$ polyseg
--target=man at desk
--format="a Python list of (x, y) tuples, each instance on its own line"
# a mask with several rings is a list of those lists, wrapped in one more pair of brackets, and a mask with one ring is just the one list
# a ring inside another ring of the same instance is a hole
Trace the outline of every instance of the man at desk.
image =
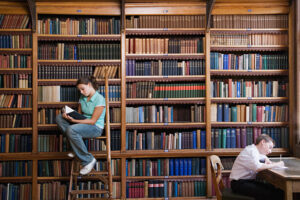
[(271, 162), (267, 156), (271, 152), (274, 145), (273, 139), (269, 136), (265, 134), (262, 134), (256, 138), (256, 143), (248, 146), (240, 152), (233, 165), (230, 176), (231, 182), (231, 187), (233, 192), (244, 195), (253, 197), (257, 200), (279, 200), (284, 199), (284, 195), (283, 191), (274, 187), (273, 185), (255, 180), (258, 172), (263, 170), (275, 167), (283, 167), (284, 165), (283, 161), (277, 162)]

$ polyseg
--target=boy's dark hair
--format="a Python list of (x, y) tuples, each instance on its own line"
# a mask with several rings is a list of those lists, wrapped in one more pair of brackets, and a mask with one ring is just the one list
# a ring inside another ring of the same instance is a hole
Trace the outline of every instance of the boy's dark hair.
[(92, 87), (96, 90), (98, 89), (98, 85), (96, 81), (96, 78), (93, 76), (85, 76), (87, 77), (82, 77), (77, 80), (76, 85), (77, 87), (79, 84), (83, 84), (88, 85), (86, 84), (91, 83)]
[(263, 139), (265, 142), (272, 142), (275, 146), (275, 142), (274, 141), (269, 135), (265, 134), (261, 134), (261, 135), (257, 137), (255, 144), (255, 145), (259, 144)]

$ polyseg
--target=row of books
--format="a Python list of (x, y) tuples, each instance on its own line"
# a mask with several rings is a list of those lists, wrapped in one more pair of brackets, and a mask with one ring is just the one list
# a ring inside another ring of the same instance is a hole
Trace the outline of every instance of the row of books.
[(97, 17), (79, 17), (74, 16), (70, 17), (59, 17), (61, 18), (55, 17), (41, 16), (37, 23), (37, 30), (39, 34), (48, 34), (71, 35), (79, 35), (110, 34), (120, 34), (120, 19), (116, 17), (103, 17), (105, 16)]
[(134, 131), (126, 130), (126, 150), (157, 150), (190, 149), (206, 149), (206, 131), (198, 129), (198, 130), (189, 131), (173, 132), (168, 132), (170, 133), (158, 131), (156, 132), (152, 131), (148, 131), (144, 132), (135, 130)]
[[(38, 184), (38, 195), (41, 200), (50, 200), (48, 199), (57, 200), (64, 200), (68, 198), (68, 196), (69, 182), (61, 182), (54, 181), (50, 182), (42, 183)], [(99, 189), (103, 188), (103, 182), (87, 181), (85, 182), (80, 182), (78, 188), (82, 190), (85, 189), (91, 190), (92, 189)], [(120, 182), (113, 182), (112, 185), (113, 190), (112, 193), (112, 198), (120, 198), (121, 185)], [(107, 198), (106, 194), (84, 194), (86, 195), (79, 194), (81, 195), (76, 195), (76, 198), (98, 198), (102, 197), (103, 198)]]
[(110, 115), (110, 122), (113, 123), (120, 123), (121, 121), (121, 108), (117, 107), (112, 107), (112, 109), (111, 107), (109, 111)]
[[(32, 135), (24, 134), (8, 134), (10, 135), (6, 137), (9, 137), (9, 151), (10, 153), (23, 152), (31, 152), (32, 150)], [(5, 148), (5, 143), (4, 146)]]
[(23, 55), (13, 54), (5, 55), (7, 54), (3, 54), (1, 55), (0, 56), (0, 68), (31, 68), (32, 66), (32, 57), (29, 55)]
[(6, 135), (4, 134), (0, 134), (0, 153), (4, 153), (6, 151), (5, 146), (6, 148)]
[(222, 164), (224, 168), (224, 170), (231, 170), (234, 162), (235, 161), (235, 157), (222, 157), (220, 158), (222, 163)]
[(38, 67), (38, 79), (78, 79), (85, 76), (91, 76), (93, 73), (93, 67), (91, 66), (83, 66), (85, 67), (79, 66), (59, 65), (43, 65), (39, 64)]
[(259, 45), (263, 46), (270, 45), (288, 45), (288, 34), (272, 34), (264, 33), (260, 34), (260, 33), (253, 34), (249, 33), (244, 33), (246, 34), (212, 34), (211, 37), (210, 44), (213, 45), (227, 45), (225, 46), (237, 45), (252, 46)]
[(204, 118), (205, 112), (205, 106), (199, 105), (192, 106), (188, 105), (180, 106), (169, 106), (153, 105), (149, 105), (151, 106), (128, 107), (126, 107), (126, 122), (129, 123), (162, 123), (185, 122), (204, 122), (205, 116)]
[(254, 104), (244, 105), (246, 104), (240, 105), (218, 104), (211, 104), (211, 121), (214, 122), (288, 122), (288, 105), (260, 105)]
[(190, 75), (205, 75), (205, 60), (189, 60), (185, 61), (171, 60), (145, 61), (131, 60), (126, 60), (126, 76), (174, 76), (183, 75), (181, 76)]
[(3, 115), (4, 114), (0, 115), (0, 128), (19, 128), (32, 127), (32, 115), (30, 114), (9, 114)]
[(185, 15), (181, 16), (177, 15), (155, 15), (151, 16), (147, 15), (143, 15), (139, 16), (127, 16), (126, 19), (126, 28), (204, 28), (205, 26), (205, 16), (203, 15)]
[(206, 175), (206, 158), (167, 158), (165, 159), (136, 159), (126, 160), (126, 177), (143, 176), (181, 176), (202, 175)]
[(248, 81), (244, 79), (240, 80), (236, 80), (228, 79), (226, 80), (215, 80), (211, 81), (211, 97), (287, 97), (288, 87), (288, 83), (284, 81), (271, 81), (273, 80), (265, 81)]
[[(70, 145), (68, 141), (60, 132), (56, 131), (54, 132), (39, 132), (38, 139), (38, 152), (62, 152), (71, 151), (71, 149)], [(105, 151), (106, 149), (106, 145), (104, 141), (105, 140), (93, 139), (95, 138), (91, 138), (87, 139), (83, 139), (88, 151)], [(121, 141), (120, 136), (120, 130), (111, 130), (111, 150), (120, 150), (120, 145)]]
[(288, 128), (286, 127), (274, 128), (263, 128), (255, 127), (251, 128), (249, 127), (247, 128), (232, 128), (216, 129), (212, 129), (211, 134), (211, 147), (214, 148), (243, 148), (254, 143), (255, 143), (257, 137), (261, 134), (266, 134), (273, 138), (275, 142), (275, 147), (278, 148), (287, 148), (289, 147), (288, 142), (289, 144)]
[(10, 177), (27, 176), (32, 176), (32, 161), (1, 161), (0, 164), (0, 177)]
[(127, 83), (126, 88), (126, 98), (188, 98), (201, 97), (205, 97), (205, 83), (157, 83), (149, 81), (150, 82), (143, 82)]
[(259, 29), (261, 28), (265, 29), (272, 28), (288, 28), (288, 15), (212, 15), (211, 23), (211, 27), (214, 28), (232, 28)]
[(204, 37), (195, 37), (193, 38), (126, 38), (126, 46), (125, 52), (128, 54), (158, 54), (179, 53), (188, 54), (193, 53), (191, 54), (203, 53), (204, 45)]
[(120, 66), (118, 65), (106, 65), (102, 66), (96, 66), (93, 75), (94, 77), (100, 79), (104, 79), (107, 72), (107, 77), (110, 79), (116, 78), (120, 78), (121, 76)]
[(210, 55), (210, 61), (211, 66), (210, 67), (211, 69), (228, 70), (263, 70), (284, 69), (288, 69), (288, 55), (286, 54), (240, 54), (242, 55), (234, 54), (224, 54), (216, 52), (211, 52)]
[(14, 184), (10, 183), (3, 184), (4, 183), (0, 184), (0, 195), (1, 199), (6, 200), (15, 200), (19, 199), (26, 200), (31, 200), (32, 198), (32, 185), (28, 183), (23, 183), (19, 184), (13, 183)]
[(49, 44), (47, 43), (43, 43), (38, 45), (38, 59), (45, 60), (100, 60), (102, 59), (107, 60), (111, 60), (120, 59), (120, 44), (116, 43), (87, 44), (89, 43), (83, 44), (61, 43), (53, 43)]
[(72, 86), (38, 86), (38, 101), (41, 102), (78, 102), (79, 96), (80, 98), (80, 93), (76, 87)]
[(206, 196), (206, 180), (202, 179), (198, 180), (167, 180), (163, 181), (155, 180), (131, 182), (127, 182), (126, 187), (126, 198), (155, 198), (162, 197), (166, 198), (175, 197), (193, 197)]
[(32, 74), (0, 74), (0, 88), (32, 88)]
[[(120, 101), (121, 97), (121, 86), (119, 85), (109, 85), (108, 87), (109, 95), (108, 93), (109, 97), (109, 101)], [(101, 85), (100, 87), (99, 85), (98, 91), (104, 98), (105, 96), (105, 86)]]
[(28, 48), (32, 48), (32, 39), (31, 35), (0, 35), (0, 48), (8, 48), (19, 49)]
[(54, 181), (50, 182), (43, 182), (38, 184), (38, 198), (41, 200), (47, 200), (51, 199), (56, 200), (64, 200), (68, 198), (68, 194), (69, 182), (66, 183), (58, 181)]
[(32, 106), (32, 95), (20, 94), (11, 94), (13, 95), (5, 94), (1, 94), (0, 97), (0, 108), (31, 108)]
[(51, 176), (51, 177), (55, 176), (56, 177), (66, 176), (70, 176), (71, 164), (72, 161), (68, 160), (42, 160), (38, 161), (38, 176), (43, 177), (47, 177)]
[(30, 25), (29, 15), (17, 14), (1, 14), (0, 17), (0, 28), (3, 29), (23, 29), (30, 28), (31, 24)]

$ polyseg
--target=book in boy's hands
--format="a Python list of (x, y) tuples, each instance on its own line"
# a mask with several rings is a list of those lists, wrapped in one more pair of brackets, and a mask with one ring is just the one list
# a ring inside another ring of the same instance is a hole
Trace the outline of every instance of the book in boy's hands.
[(63, 107), (62, 112), (66, 113), (66, 114), (75, 119), (80, 120), (86, 119), (87, 118), (83, 115), (74, 110), (68, 106), (66, 105), (67, 106)]

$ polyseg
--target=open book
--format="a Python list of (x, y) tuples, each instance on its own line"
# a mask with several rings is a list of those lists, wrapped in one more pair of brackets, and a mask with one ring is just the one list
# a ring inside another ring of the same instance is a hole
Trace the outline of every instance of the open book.
[(74, 110), (68, 106), (66, 104), (66, 106), (62, 108), (62, 112), (66, 113), (66, 114), (75, 119), (80, 120), (86, 119), (87, 118), (83, 115)]

